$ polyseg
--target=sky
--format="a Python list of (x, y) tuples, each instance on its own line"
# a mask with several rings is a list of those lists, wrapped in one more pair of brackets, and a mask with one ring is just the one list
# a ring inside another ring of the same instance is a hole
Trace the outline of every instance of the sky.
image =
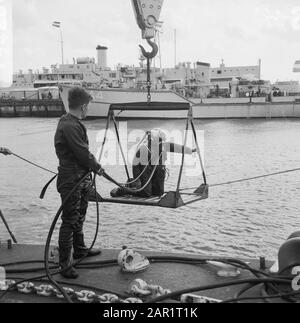
[[(294, 62), (300, 58), (300, 5), (299, 0), (196, 0), (164, 0), (161, 19), (164, 23), (162, 28), (161, 41), (162, 62), (164, 67), (173, 67), (175, 59), (174, 50), (174, 30), (177, 30), (177, 62), (208, 62), (214, 67), (218, 66), (223, 58), (226, 66), (257, 65), (260, 57), (262, 61), (262, 78), (273, 81), (282, 80), (300, 79), (300, 75), (292, 72)], [(138, 66), (139, 43), (147, 46), (136, 23), (130, 0), (13, 0), (13, 34), (14, 52), (13, 57), (14, 71), (48, 67), (61, 61), (59, 30), (52, 27), (52, 21), (61, 21), (63, 29), (65, 53), (66, 60), (71, 64), (74, 57), (96, 57), (96, 45), (108, 46), (108, 65), (113, 68), (119, 63)]]

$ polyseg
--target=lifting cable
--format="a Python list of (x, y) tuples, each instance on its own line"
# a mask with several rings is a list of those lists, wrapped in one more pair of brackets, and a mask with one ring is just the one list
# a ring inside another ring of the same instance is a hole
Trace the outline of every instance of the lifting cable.
[[(252, 181), (265, 178), (272, 177), (279, 175), (281, 175), (300, 171), (300, 168), (297, 168), (289, 170), (276, 172), (268, 174), (252, 177), (242, 179), (221, 183), (210, 185), (208, 186), (211, 188), (219, 187), (223, 186), (230, 185), (238, 183), (244, 183), (242, 182)], [(180, 192), (184, 191), (197, 189), (199, 187), (192, 187), (190, 188), (181, 189)]]

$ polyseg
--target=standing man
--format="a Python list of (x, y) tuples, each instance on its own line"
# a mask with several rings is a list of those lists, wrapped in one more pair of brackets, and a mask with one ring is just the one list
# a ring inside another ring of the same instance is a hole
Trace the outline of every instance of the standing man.
[[(57, 188), (63, 202), (78, 182), (90, 171), (99, 174), (103, 171), (100, 164), (96, 160), (89, 150), (89, 143), (86, 128), (81, 121), (86, 118), (88, 111), (88, 106), (92, 98), (82, 87), (75, 87), (70, 90), (68, 99), (69, 103), (69, 113), (63, 116), (59, 121), (55, 136), (55, 147), (57, 156), (59, 160)], [(63, 209), (62, 220), (59, 236), (59, 261), (62, 272), (62, 276), (69, 279), (74, 279), (78, 278), (78, 274), (72, 265), (73, 259), (79, 259), (99, 255), (102, 251), (94, 249), (89, 252), (84, 241), (83, 225), (85, 221), (88, 205), (89, 193), (92, 183), (90, 176), (81, 184), (68, 200)], [(72, 256), (72, 248), (74, 252)]]

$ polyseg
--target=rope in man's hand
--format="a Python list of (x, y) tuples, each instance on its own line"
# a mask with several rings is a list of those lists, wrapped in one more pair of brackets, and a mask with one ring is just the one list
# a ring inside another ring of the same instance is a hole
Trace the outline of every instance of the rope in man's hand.
[(57, 175), (57, 173), (50, 170), (41, 166), (26, 159), (14, 153), (10, 150), (6, 148), (0, 147), (0, 154), (2, 154), (6, 156), (11, 155), (9, 156), (14, 156), (20, 159), (21, 160), (25, 161), (26, 163), (31, 164), (31, 165), (43, 170), (54, 175)]

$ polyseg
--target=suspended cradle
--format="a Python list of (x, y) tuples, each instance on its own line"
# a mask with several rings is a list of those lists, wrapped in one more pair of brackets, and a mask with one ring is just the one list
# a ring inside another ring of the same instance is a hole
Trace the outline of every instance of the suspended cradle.
[[(176, 190), (167, 192), (161, 197), (153, 197), (145, 198), (133, 196), (134, 192), (126, 187), (126, 184), (121, 184), (110, 177), (105, 177), (110, 181), (120, 187), (128, 191), (128, 195), (121, 197), (114, 198), (110, 197), (104, 197), (97, 193), (97, 198), (100, 203), (108, 203), (145, 206), (151, 206), (176, 209), (208, 198), (209, 192), (209, 186), (207, 183), (201, 152), (194, 123), (193, 112), (192, 108), (189, 103), (149, 102), (147, 103), (143, 102), (141, 103), (137, 103), (115, 104), (111, 105), (108, 114), (105, 134), (99, 159), (100, 165), (102, 158), (107, 138), (111, 123), (113, 123), (122, 157), (124, 162), (126, 175), (129, 181), (131, 177), (121, 142), (118, 125), (116, 117), (116, 113), (120, 114), (127, 111), (143, 111), (147, 114), (147, 111), (186, 111), (187, 115), (186, 120), (186, 128), (183, 147), (187, 145), (188, 132), (191, 127), (196, 145), (197, 153), (200, 163), (202, 171), (203, 183), (194, 191), (190, 192), (186, 189), (181, 188), (182, 177), (184, 168), (185, 158), (185, 153), (183, 148), (182, 159)], [(90, 201), (96, 202), (95, 194), (91, 194)]]

